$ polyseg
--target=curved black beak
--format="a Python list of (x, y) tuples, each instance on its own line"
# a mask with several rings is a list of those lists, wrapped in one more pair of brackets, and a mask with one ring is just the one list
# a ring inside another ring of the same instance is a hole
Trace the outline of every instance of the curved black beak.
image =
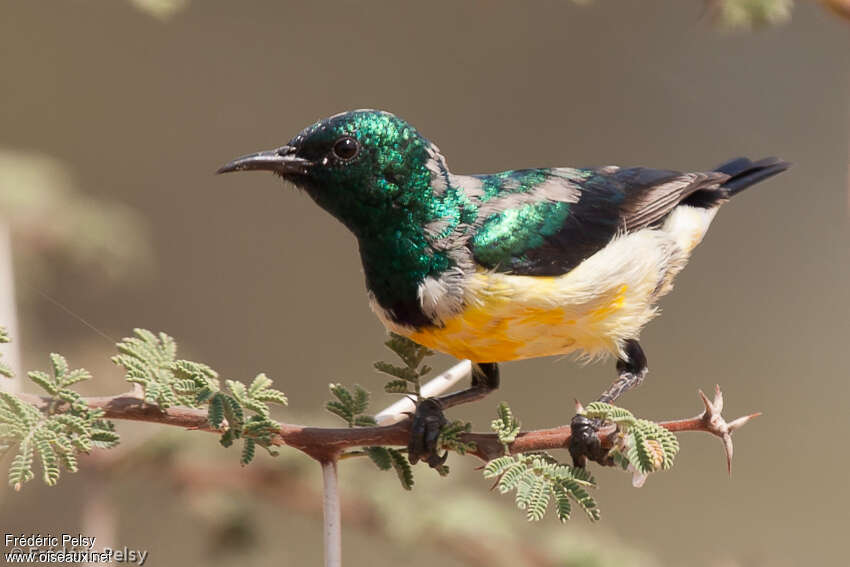
[(308, 160), (296, 156), (294, 146), (283, 146), (274, 150), (260, 152), (243, 156), (236, 159), (219, 168), (215, 173), (219, 174), (237, 171), (256, 170), (272, 171), (282, 175), (295, 174), (306, 174), (309, 167), (313, 164)]

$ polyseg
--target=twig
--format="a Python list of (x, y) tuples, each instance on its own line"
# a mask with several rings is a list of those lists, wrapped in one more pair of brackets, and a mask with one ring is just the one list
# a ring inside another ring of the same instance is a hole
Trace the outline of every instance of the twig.
[(703, 402), (705, 409), (701, 414), (690, 419), (675, 421), (661, 422), (662, 426), (673, 432), (684, 431), (703, 431), (713, 434), (722, 440), (727, 460), (727, 469), (730, 476), (733, 453), (732, 433), (754, 418), (760, 416), (761, 412), (754, 413), (740, 417), (730, 422), (726, 422), (722, 415), (723, 403), (723, 395), (719, 385), (715, 385), (715, 398), (710, 401), (702, 390), (698, 391), (700, 397)]
[[(276, 445), (286, 445), (298, 449), (321, 462), (337, 459), (341, 452), (350, 448), (368, 446), (406, 446), (409, 438), (409, 419), (392, 425), (356, 428), (323, 428), (283, 423), (272, 442)], [(208, 421), (206, 411), (182, 407), (161, 408), (150, 404), (130, 393), (111, 397), (97, 397), (83, 398), (89, 407), (105, 409), (105, 418), (151, 422), (219, 433)], [(713, 403), (700, 391), (705, 407), (704, 412), (694, 418), (659, 422), (661, 426), (675, 432), (690, 431), (704, 431), (721, 438), (731, 467), (732, 447), (731, 434), (758, 414), (753, 414), (728, 422), (722, 417), (722, 395), (718, 385)], [(522, 432), (510, 447), (512, 453), (517, 453), (565, 448), (570, 438), (570, 425), (553, 428)], [(462, 443), (474, 442), (477, 449), (469, 452), (484, 460), (490, 460), (501, 455), (504, 447), (493, 433), (467, 433), (460, 436)], [(24, 399), (45, 410), (51, 399), (32, 395), (21, 395)]]

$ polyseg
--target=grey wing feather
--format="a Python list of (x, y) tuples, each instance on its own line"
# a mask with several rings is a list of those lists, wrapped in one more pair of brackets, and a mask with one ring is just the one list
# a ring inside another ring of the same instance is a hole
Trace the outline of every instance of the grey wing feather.
[(632, 232), (656, 223), (662, 219), (691, 194), (701, 190), (719, 189), (720, 184), (729, 178), (727, 174), (715, 172), (705, 172), (683, 173), (642, 168), (632, 168), (616, 172), (611, 176), (624, 187), (626, 198), (621, 208), (621, 223), (625, 231)]

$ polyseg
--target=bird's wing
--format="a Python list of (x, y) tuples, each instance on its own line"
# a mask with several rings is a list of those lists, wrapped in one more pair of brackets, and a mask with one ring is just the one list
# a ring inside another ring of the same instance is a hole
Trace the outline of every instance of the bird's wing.
[(695, 191), (716, 189), (728, 176), (722, 173), (684, 173), (644, 168), (622, 169), (610, 166), (596, 169), (577, 169), (567, 168), (523, 170), (478, 177), (481, 184), (480, 206), (470, 243), (476, 262), (489, 269), (523, 275), (559, 275), (565, 273), (602, 248), (618, 233), (636, 231), (659, 222), (675, 207)]

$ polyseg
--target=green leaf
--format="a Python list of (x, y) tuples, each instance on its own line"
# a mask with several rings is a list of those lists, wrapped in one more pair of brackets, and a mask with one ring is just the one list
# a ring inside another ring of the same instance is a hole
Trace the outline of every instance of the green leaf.
[(204, 387), (197, 392), (195, 400), (195, 405), (199, 406), (206, 403), (210, 401), (213, 396), (215, 395), (215, 391), (209, 387)]
[(628, 451), (629, 460), (634, 468), (641, 473), (647, 474), (654, 471), (653, 456), (646, 444), (647, 441), (643, 433), (640, 429), (636, 428), (630, 433), (630, 438), (631, 442)]
[(438, 447), (454, 451), (462, 455), (476, 450), (476, 444), (473, 442), (466, 442), (462, 440), (462, 436), (471, 431), (471, 423), (456, 420), (444, 426), (440, 432), (438, 439)]
[(403, 380), (410, 383), (418, 383), (420, 376), (414, 368), (398, 366), (384, 361), (379, 361), (374, 363), (374, 367), (379, 371), (395, 378)]
[(37, 371), (32, 371), (27, 373), (28, 378), (52, 396), (54, 396), (58, 393), (59, 387), (55, 382), (55, 380), (45, 372)]
[(326, 409), (343, 419), (351, 428), (353, 425), (355, 413), (353, 409), (354, 403), (354, 398), (350, 392), (341, 384), (335, 383), (330, 383), (329, 387), (331, 394), (335, 396), (338, 400), (331, 400), (326, 403)]
[(88, 371), (84, 369), (76, 369), (71, 371), (67, 372), (61, 380), (61, 386), (66, 387), (71, 386), (79, 382), (91, 379), (92, 377)]
[(629, 428), (637, 421), (632, 413), (623, 408), (602, 402), (592, 402), (585, 407), (584, 415), (590, 418), (603, 420), (612, 422), (623, 428)]
[(678, 439), (671, 431), (658, 427), (663, 430), (664, 434), (659, 439), (664, 450), (665, 455), (664, 468), (668, 469), (672, 467), (675, 458), (680, 450)]
[(90, 439), (102, 448), (108, 448), (116, 445), (119, 441), (119, 435), (113, 431), (105, 430), (97, 430), (91, 433)]
[(52, 368), (53, 375), (58, 379), (65, 376), (68, 372), (69, 368), (68, 364), (66, 360), (62, 355), (55, 353), (51, 353), (50, 357)]
[(63, 452), (59, 452), (58, 454), (63, 467), (67, 470), (72, 473), (78, 472), (78, 464), (77, 459), (75, 455), (72, 451), (65, 451)]
[(343, 385), (338, 383), (334, 384), (333, 383), (328, 386), (331, 392), (339, 401), (342, 405), (352, 411), (354, 404), (354, 399), (351, 393)]
[(165, 333), (155, 334), (144, 329), (134, 329), (135, 336), (122, 339), (116, 346), (120, 353), (112, 358), (113, 362), (125, 368), (127, 381), (141, 386), (144, 392), (144, 399), (149, 403), (165, 408), (176, 405), (199, 407), (210, 398), (199, 401), (198, 391), (219, 391), (219, 385), (216, 372), (207, 365), (187, 360), (176, 360), (177, 347), (175, 341)]
[(448, 465), (444, 464), (441, 464), (434, 467), (432, 467), (441, 477), (445, 477), (449, 475), (450, 471), (450, 469)]
[(367, 455), (376, 466), (381, 470), (389, 470), (392, 466), (392, 458), (387, 448), (378, 446), (372, 446), (370, 447), (365, 447), (364, 450)]
[(18, 454), (14, 457), (10, 466), (9, 475), (9, 483), (16, 491), (20, 491), (22, 485), (31, 480), (34, 476), (32, 469), (33, 459), (33, 447), (29, 439), (25, 438), (20, 443), (18, 449)]
[(263, 373), (259, 373), (254, 379), (248, 388), (248, 392), (251, 396), (255, 396), (259, 394), (273, 384), (272, 380)]
[[(537, 521), (543, 518), (554, 496), (555, 502), (555, 514), (563, 522), (570, 518), (572, 504), (571, 500), (578, 503), (591, 519), (598, 519), (599, 513), (595, 501), (590, 497), (585, 488), (596, 486), (593, 478), (588, 471), (559, 463), (555, 458), (544, 452), (513, 455), (507, 454), (490, 461), (484, 466), (483, 474), (485, 478), (498, 478), (496, 488), (503, 494), (514, 490), (516, 506), (525, 512), (528, 521)], [(491, 427), (499, 436), (508, 452), (508, 441), (515, 438), (519, 430), (519, 421), (514, 417), (507, 404), (502, 403), (498, 408), (497, 418), (492, 422)]]
[(392, 465), (395, 470), (402, 485), (405, 490), (411, 490), (414, 484), (413, 473), (410, 464), (407, 459), (400, 451), (391, 448), (387, 448), (387, 452), (389, 453)]
[(199, 389), (198, 384), (194, 380), (188, 379), (183, 380), (178, 380), (173, 383), (173, 388), (176, 393), (182, 396), (185, 395), (195, 395), (197, 400), (197, 393)]
[(51, 417), (51, 421), (63, 425), (68, 431), (85, 436), (89, 436), (92, 434), (91, 429), (91, 424), (83, 417), (70, 414), (58, 414)]
[(261, 416), (256, 415), (251, 417), (245, 422), (243, 436), (247, 436), (258, 440), (262, 439), (266, 439), (270, 440), (272, 436), (279, 432), (279, 423)]
[(527, 517), (529, 521), (538, 521), (542, 519), (548, 507), (552, 492), (551, 485), (547, 478), (538, 477), (535, 481), (531, 488), (529, 495), (527, 511)]
[(352, 405), (353, 414), (358, 414), (362, 413), (367, 409), (369, 402), (369, 393), (359, 385), (355, 384), (354, 387), (354, 393)]
[(532, 496), (532, 489), (537, 479), (537, 476), (532, 469), (526, 468), (519, 477), (516, 487), (515, 501), (518, 508), (522, 510), (527, 510), (530, 501)]
[(408, 368), (412, 370), (416, 369), (422, 362), (425, 357), (433, 355), (433, 351), (403, 336), (394, 333), (390, 333), (390, 338), (384, 343), (388, 348), (401, 358)]
[(355, 384), (353, 388), (353, 393), (341, 384), (335, 384), (333, 383), (329, 385), (330, 392), (338, 399), (328, 401), (325, 406), (327, 410), (343, 419), (350, 427), (360, 426), (361, 427), (378, 425), (373, 416), (363, 415), (358, 415), (366, 411), (369, 401), (369, 393), (360, 386)]
[[(268, 403), (287, 404), (283, 393), (271, 388), (272, 381), (263, 374), (256, 375), (249, 387), (239, 381), (227, 380), (228, 390), (221, 391), (217, 373), (206, 364), (185, 360), (177, 360), (177, 346), (175, 341), (165, 333), (155, 334), (144, 329), (134, 329), (134, 336), (126, 338), (116, 345), (119, 353), (112, 360), (126, 369), (126, 381), (142, 386), (144, 400), (163, 409), (171, 406), (206, 407), (208, 420), (214, 428), (223, 429), (220, 444), (230, 446), (236, 438), (245, 437), (241, 459), (244, 464), (253, 459), (257, 445), (264, 447), (271, 454), (278, 454), (273, 447), (280, 425), (268, 418)], [(32, 478), (32, 460), (37, 455), (42, 463), (44, 482), (53, 485), (58, 479), (62, 468), (72, 471), (78, 470), (77, 453), (90, 451), (94, 447), (111, 447), (118, 443), (119, 438), (111, 422), (104, 420), (105, 410), (89, 408), (81, 395), (70, 387), (92, 376), (84, 369), (71, 370), (67, 360), (59, 354), (51, 354), (50, 358), (51, 372), (31, 372), (28, 376), (54, 399), (46, 413), (10, 394), (0, 392), (0, 452), (19, 447), (10, 474), (10, 483), (18, 488)], [(365, 390), (356, 393), (355, 406), (362, 407), (369, 401)], [(368, 416), (357, 416), (357, 423), (363, 425), (373, 423)], [(4, 335), (0, 328), (0, 342)]]
[(516, 462), (513, 456), (504, 456), (492, 460), (487, 463), (483, 470), (483, 476), (486, 478), (491, 478), (496, 477), (502, 474), (511, 466)]
[(270, 409), (264, 402), (257, 400), (250, 395), (245, 385), (240, 382), (230, 380), (226, 380), (226, 384), (233, 394), (233, 398), (243, 407), (264, 417), (269, 417)]
[(44, 482), (49, 486), (55, 485), (60, 475), (59, 460), (44, 429), (40, 429), (34, 436), (33, 440), (39, 454), (42, 465)]
[(14, 422), (20, 422), (21, 425), (27, 428), (33, 427), (41, 418), (41, 414), (38, 409), (31, 405), (24, 402), (13, 395), (5, 392), (0, 392), (0, 401), (2, 401), (6, 412)]
[(285, 406), (288, 405), (288, 399), (283, 392), (273, 389), (266, 389), (255, 395), (254, 394), (254, 399), (268, 403), (274, 403)]
[(557, 517), (561, 522), (565, 522), (570, 519), (571, 509), (571, 505), (570, 498), (563, 486), (559, 482), (559, 484), (554, 485), (555, 508)]
[(228, 428), (221, 436), (219, 439), (219, 443), (226, 448), (232, 446), (234, 439), (233, 429)]
[(497, 485), (499, 492), (503, 494), (515, 489), (518, 485), (521, 479), (526, 472), (527, 468), (524, 461), (515, 457), (514, 462), (511, 466), (505, 468)]
[(359, 427), (364, 427), (377, 426), (378, 424), (374, 417), (366, 415), (360, 415), (355, 417), (354, 422), (354, 426)]
[(228, 431), (232, 432), (234, 438), (239, 438), (241, 437), (244, 424), (244, 413), (242, 407), (235, 398), (225, 394), (222, 397), (224, 402), (223, 407), (224, 411), (224, 415), (228, 423)]
[(247, 437), (244, 441), (240, 461), (243, 466), (248, 464), (254, 459), (255, 453), (255, 441)]
[(217, 393), (209, 400), (208, 420), (212, 427), (217, 429), (221, 428), (224, 418), (224, 403), (222, 394)]
[(559, 465), (559, 472), (563, 471), (563, 475), (558, 475), (558, 478), (563, 479), (572, 479), (580, 485), (591, 487), (595, 487), (596, 483), (595, 479), (587, 468), (574, 467), (567, 465)]
[(412, 393), (409, 389), (408, 382), (403, 379), (394, 379), (386, 383), (384, 387), (385, 392), (389, 393), (404, 394)]
[(580, 482), (571, 479), (562, 481), (561, 484), (570, 495), (582, 508), (591, 520), (595, 521), (599, 519), (600, 515), (596, 502), (589, 494)]
[(263, 402), (280, 404), (278, 405), (288, 405), (288, 400), (284, 393), (275, 389), (271, 388), (272, 380), (268, 378), (265, 374), (261, 373), (255, 377), (248, 389), (248, 395), (253, 399)]
[(351, 426), (353, 420), (353, 416), (351, 413), (349, 408), (339, 401), (331, 400), (326, 403), (326, 409), (332, 413), (338, 416)]
[(497, 408), (497, 418), (491, 422), (491, 429), (496, 432), (500, 441), (505, 447), (514, 442), (521, 429), (520, 422), (513, 415), (507, 403), (501, 402)]
[[(160, 332), (159, 337), (160, 352), (165, 360), (172, 360), (176, 357), (177, 349), (177, 344), (175, 340), (167, 334)], [(148, 335), (152, 337), (152, 333)]]
[(784, 23), (790, 19), (793, 5), (793, 0), (721, 0), (714, 5), (716, 18), (725, 26), (731, 28), (755, 28)]

